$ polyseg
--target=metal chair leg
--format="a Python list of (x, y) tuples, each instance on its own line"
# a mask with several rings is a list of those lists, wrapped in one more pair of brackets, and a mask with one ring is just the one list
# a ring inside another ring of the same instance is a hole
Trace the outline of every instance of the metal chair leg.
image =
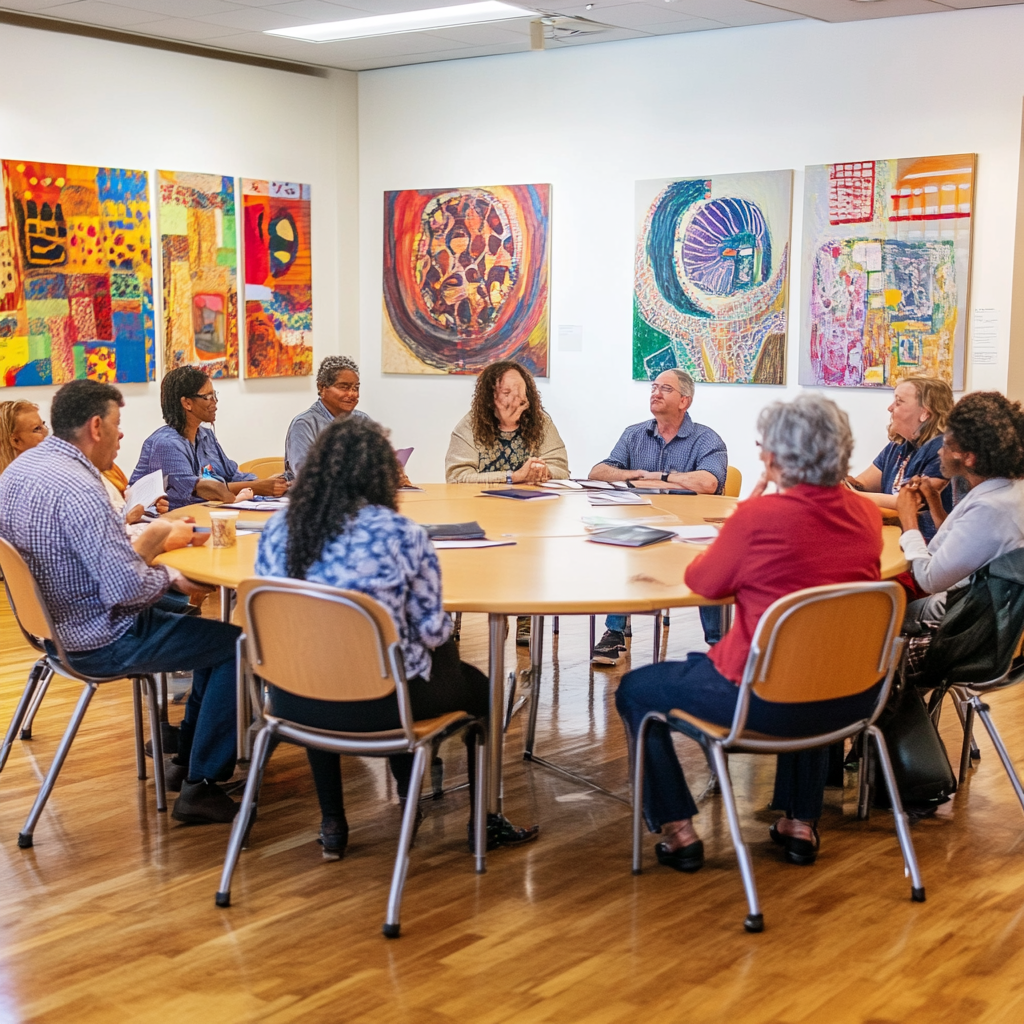
[(386, 938), (397, 938), (400, 933), (400, 905), (409, 863), (409, 852), (412, 842), (422, 782), (428, 755), (428, 748), (422, 745), (416, 748), (394, 869), (387, 907), (386, 918), (382, 931)]
[(595, 631), (595, 615), (589, 615), (589, 627), (590, 651), (592, 652), (596, 644)]
[[(137, 776), (139, 780), (146, 780), (147, 776), (143, 727), (142, 694), (142, 686), (140, 678), (133, 678), (132, 680), (136, 754), (137, 760)], [(156, 749), (154, 744), (154, 754)]]
[(52, 763), (29, 814), (18, 840), (18, 847), (29, 848), (33, 845), (33, 832), (51, 792), (96, 689), (96, 684), (87, 682), (73, 712), (71, 719), (59, 744)]
[(762, 932), (764, 927), (763, 915), (760, 909), (752, 863), (747, 845), (743, 839), (739, 821), (725, 754), (719, 744), (711, 743), (710, 752), (715, 772), (718, 777), (724, 805), (726, 809), (730, 832), (739, 863), (740, 870), (747, 899), (749, 912), (744, 921), (744, 928), (749, 932)]
[(44, 662), (40, 659), (33, 666), (29, 674), (24, 690), (16, 708), (2, 745), (0, 749), (0, 771), (2, 771), (8, 758), (13, 742), (32, 703), (34, 695), (37, 689)]
[(236, 639), (236, 755), (239, 761), (246, 760), (249, 755), (249, 732), (252, 721), (252, 710), (247, 675), (247, 660), (245, 656), (244, 633)]
[(161, 723), (169, 723), (169, 714), (168, 673), (162, 672), (155, 675), (159, 688), (159, 701), (160, 719)]
[(44, 698), (54, 674), (53, 669), (44, 661), (35, 686), (35, 692), (24, 721), (21, 726), (20, 739), (26, 741), (31, 741), (34, 720)]
[(632, 859), (632, 874), (639, 875), (642, 871), (642, 827), (643, 803), (644, 762), (647, 734), (651, 721), (665, 721), (665, 716), (659, 712), (648, 712), (642, 720), (633, 745), (631, 772), (633, 790), (632, 795), (632, 840), (633, 844)]
[(998, 754), (1021, 806), (1024, 808), (1024, 788), (990, 715), (989, 707), (978, 697), (974, 697), (971, 703), (976, 712), (981, 719)]
[(543, 638), (544, 616), (533, 616), (531, 622), (531, 666), (532, 682), (530, 694), (530, 704), (527, 729), (524, 747), (524, 758), (528, 760), (532, 757), (533, 751), (540, 694), (541, 672), (543, 656)]
[(453, 618), (453, 626), (452, 639), (456, 642), (460, 641), (461, 637), (462, 613), (460, 612), (455, 612)]
[(474, 795), (474, 828), (475, 868), (477, 874), (486, 873), (486, 829), (487, 807), (486, 775), (488, 754), (487, 743), (488, 739), (486, 728), (477, 726), (478, 736), (476, 750), (476, 791)]
[(662, 614), (659, 610), (654, 617), (654, 634), (653, 657), (653, 664), (657, 664), (660, 660), (660, 646), (662, 630)]
[(871, 775), (871, 748), (866, 736), (862, 735), (860, 739), (861, 747), (861, 753), (858, 774), (858, 807), (857, 816), (858, 820), (866, 820), (870, 817), (871, 789), (872, 780)]
[(245, 838), (248, 833), (255, 810), (259, 787), (265, 765), (273, 749), (271, 728), (264, 726), (257, 735), (254, 746), (252, 762), (239, 809), (233, 823), (218, 890), (215, 897), (215, 904), (220, 907), (230, 907), (230, 889), (231, 879)]
[(962, 786), (966, 779), (968, 771), (971, 765), (973, 741), (973, 729), (975, 714), (974, 704), (967, 700), (962, 708), (957, 705), (962, 717), (964, 731), (958, 780), (958, 785)]
[(558, 635), (560, 630), (559, 623), (559, 616), (555, 615), (552, 619), (552, 635)]
[(157, 812), (165, 812), (167, 808), (164, 769), (164, 761), (160, 710), (157, 697), (157, 682), (153, 676), (143, 678), (142, 683), (146, 690), (148, 699), (156, 797)]
[(883, 734), (877, 726), (871, 725), (866, 732), (874, 739), (880, 766), (887, 788), (896, 825), (897, 833), (907, 870), (911, 876), (912, 886), (912, 901), (917, 902), (925, 902), (925, 889), (921, 877), (910, 831), (908, 820), (903, 808), (891, 762)]

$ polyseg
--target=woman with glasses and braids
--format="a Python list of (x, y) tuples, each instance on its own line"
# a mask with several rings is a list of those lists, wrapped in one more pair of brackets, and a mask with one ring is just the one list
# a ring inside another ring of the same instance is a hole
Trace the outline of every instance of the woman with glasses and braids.
[[(255, 567), (256, 575), (295, 578), (367, 594), (385, 606), (393, 618), (401, 644), (413, 715), (418, 721), (457, 710), (486, 718), (489, 706), (489, 682), (481, 671), (461, 661), (451, 636), (452, 622), (442, 606), (440, 566), (425, 529), (397, 513), (397, 493), (402, 471), (382, 428), (368, 418), (350, 418), (326, 426), (310, 449), (292, 491), (288, 508), (271, 518), (261, 537)], [(397, 696), (362, 701), (328, 701), (304, 698), (271, 687), (269, 699), (273, 713), (303, 724), (326, 729), (373, 732), (400, 728)], [(322, 813), (320, 839), (326, 860), (342, 857), (348, 840), (339, 755), (306, 748)], [(534, 839), (538, 829), (519, 829), (499, 815), (488, 815), (488, 845), (514, 845)], [(389, 758), (400, 796), (407, 794), (413, 755), (403, 754)], [(470, 789), (475, 788), (475, 754), (468, 750)], [(476, 735), (467, 735), (467, 743), (475, 747)]]
[(278, 497), (289, 487), (282, 475), (258, 481), (254, 474), (240, 472), (236, 463), (227, 457), (212, 430), (203, 427), (216, 421), (218, 396), (210, 379), (203, 370), (192, 366), (183, 366), (170, 371), (161, 383), (161, 407), (165, 423), (145, 440), (131, 480), (132, 484), (153, 471), (160, 470), (165, 476), (169, 508), (174, 509), (203, 500), (215, 500), (230, 503), (251, 498), (255, 494)]

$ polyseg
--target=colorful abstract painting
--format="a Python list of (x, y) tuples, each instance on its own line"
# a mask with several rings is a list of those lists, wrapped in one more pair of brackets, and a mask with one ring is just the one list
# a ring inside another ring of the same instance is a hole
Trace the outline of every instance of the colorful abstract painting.
[(698, 382), (785, 384), (792, 171), (786, 170), (673, 180), (639, 181), (635, 187), (638, 231), (635, 258), (633, 333), (633, 380), (652, 379), (668, 368), (684, 369)]
[(943, 378), (957, 391), (963, 387), (976, 154), (954, 155), (832, 164), (806, 167), (803, 267), (805, 306), (800, 358), (800, 384), (863, 387), (892, 387), (906, 376), (923, 374)]
[(548, 376), (549, 314), (548, 304), (550, 185), (536, 184), (451, 189), (409, 190), (384, 193), (384, 233), (382, 367), (385, 373), (474, 374), (496, 360), (513, 359), (540, 377)]
[(277, 181), (241, 179), (244, 220), (245, 343), (245, 377), (299, 376), (312, 374), (312, 356), (311, 189), (309, 185)]
[(220, 175), (158, 171), (159, 223), (163, 278), (164, 372), (185, 365), (201, 366), (212, 378), (238, 377), (238, 318), (235, 178)]
[(143, 171), (3, 160), (4, 203), (0, 210), (0, 380), (4, 386), (61, 384), (79, 377), (118, 383), (151, 381), (156, 376), (150, 221), (147, 174)]

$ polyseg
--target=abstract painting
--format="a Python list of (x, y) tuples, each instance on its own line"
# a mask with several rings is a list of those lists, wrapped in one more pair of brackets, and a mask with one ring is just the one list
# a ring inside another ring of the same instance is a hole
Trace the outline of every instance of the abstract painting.
[(963, 386), (976, 157), (972, 154), (827, 164), (806, 168), (803, 265), (804, 319), (800, 358), (800, 384), (863, 387), (892, 387), (908, 375), (941, 377), (959, 391)]
[(243, 242), (245, 297), (245, 377), (299, 376), (312, 374), (312, 359), (311, 188), (308, 184), (248, 179), (242, 179), (244, 226)]
[(164, 372), (185, 365), (198, 366), (214, 378), (238, 377), (238, 318), (235, 178), (228, 176), (158, 171), (159, 223), (163, 276)]
[(636, 380), (652, 379), (668, 368), (681, 368), (701, 382), (785, 384), (790, 231), (793, 174), (788, 170), (636, 182), (636, 200), (638, 232), (635, 256), (632, 377)]
[(0, 380), (4, 386), (60, 384), (82, 378), (121, 383), (151, 381), (156, 376), (150, 221), (147, 174), (142, 171), (10, 160), (3, 162), (4, 203), (0, 210)]
[(541, 378), (548, 375), (549, 329), (548, 303), (550, 186), (545, 184), (517, 185), (385, 192), (384, 202), (384, 258), (383, 275), (382, 366), (384, 373), (475, 374), (496, 360), (513, 359)]

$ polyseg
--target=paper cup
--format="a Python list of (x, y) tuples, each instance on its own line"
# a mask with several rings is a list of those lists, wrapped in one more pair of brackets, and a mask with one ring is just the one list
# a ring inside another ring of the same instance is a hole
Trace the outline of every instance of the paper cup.
[(212, 544), (214, 548), (227, 548), (236, 545), (236, 524), (239, 512), (235, 510), (217, 509), (210, 512)]

